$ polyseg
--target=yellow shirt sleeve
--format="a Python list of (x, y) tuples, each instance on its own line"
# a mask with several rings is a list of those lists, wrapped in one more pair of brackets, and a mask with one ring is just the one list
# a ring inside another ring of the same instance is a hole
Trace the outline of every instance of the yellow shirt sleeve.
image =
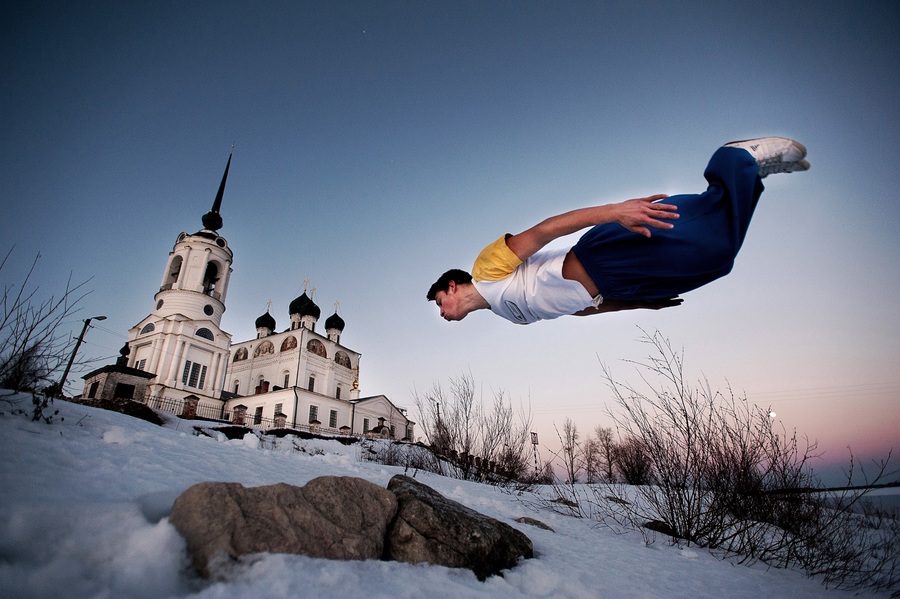
[(507, 234), (483, 249), (476, 259), (472, 269), (472, 276), (475, 281), (497, 281), (509, 276), (523, 262), (508, 247), (506, 243)]

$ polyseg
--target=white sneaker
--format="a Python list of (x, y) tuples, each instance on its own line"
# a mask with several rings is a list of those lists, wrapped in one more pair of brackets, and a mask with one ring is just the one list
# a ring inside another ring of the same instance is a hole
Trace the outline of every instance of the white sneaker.
[(804, 158), (807, 152), (806, 147), (796, 141), (782, 137), (766, 137), (753, 139), (729, 142), (724, 146), (740, 148), (749, 152), (757, 162), (760, 170), (759, 175), (762, 179), (770, 174), (803, 171), (807, 170), (810, 165)]

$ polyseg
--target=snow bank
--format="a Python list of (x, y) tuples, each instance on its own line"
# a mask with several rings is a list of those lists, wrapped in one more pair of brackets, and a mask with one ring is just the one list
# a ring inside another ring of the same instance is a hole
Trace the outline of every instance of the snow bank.
[[(456, 501), (519, 528), (532, 539), (537, 557), (481, 584), (470, 571), (386, 562), (338, 562), (291, 555), (261, 555), (233, 567), (227, 580), (203, 581), (192, 573), (183, 541), (167, 520), (172, 502), (186, 488), (200, 481), (226, 481), (255, 486), (284, 482), (300, 485), (319, 475), (354, 475), (382, 485), (404, 469), (357, 461), (358, 448), (331, 441), (260, 438), (252, 434), (237, 440), (194, 435), (185, 421), (175, 421), (162, 428), (119, 414), (57, 400), (60, 415), (51, 425), (31, 422), (24, 411), (30, 404), (30, 396), (7, 396), (0, 400), (0, 506), (0, 596), (12, 598), (139, 598), (181, 597), (214, 598), (271, 597), (469, 598), (528, 597), (586, 599), (600, 597), (734, 598), (785, 597), (797, 598), (850, 597), (855, 595), (828, 590), (797, 572), (733, 565), (699, 549), (672, 547), (661, 540), (647, 547), (639, 534), (618, 535), (591, 522), (535, 509), (529, 501), (493, 487), (416, 472), (417, 478)], [(521, 515), (538, 519), (553, 527), (554, 532), (512, 522)]]

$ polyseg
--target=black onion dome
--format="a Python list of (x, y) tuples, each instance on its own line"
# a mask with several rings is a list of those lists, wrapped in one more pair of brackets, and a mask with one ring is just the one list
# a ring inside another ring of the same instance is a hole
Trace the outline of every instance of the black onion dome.
[(326, 330), (331, 329), (336, 329), (342, 332), (345, 326), (345, 322), (336, 312), (325, 320), (325, 326)]
[(298, 314), (302, 314), (302, 310), (305, 305), (311, 302), (311, 299), (307, 296), (306, 292), (303, 292), (302, 295), (293, 300), (289, 305), (289, 315)]
[(266, 328), (274, 331), (276, 327), (276, 323), (275, 319), (271, 316), (268, 310), (265, 314), (256, 319), (255, 326), (257, 329), (262, 328)]
[(311, 316), (318, 320), (321, 314), (321, 309), (314, 303), (311, 298), (307, 303), (300, 308), (299, 314), (302, 316)]

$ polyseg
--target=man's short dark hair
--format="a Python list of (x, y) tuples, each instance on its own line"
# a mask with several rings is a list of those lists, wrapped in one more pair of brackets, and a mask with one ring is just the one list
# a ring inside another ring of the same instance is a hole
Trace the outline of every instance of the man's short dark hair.
[(434, 301), (437, 293), (441, 291), (447, 292), (451, 281), (458, 285), (471, 283), (473, 279), (471, 274), (460, 269), (451, 269), (444, 273), (431, 287), (428, 292), (427, 297), (428, 301)]

